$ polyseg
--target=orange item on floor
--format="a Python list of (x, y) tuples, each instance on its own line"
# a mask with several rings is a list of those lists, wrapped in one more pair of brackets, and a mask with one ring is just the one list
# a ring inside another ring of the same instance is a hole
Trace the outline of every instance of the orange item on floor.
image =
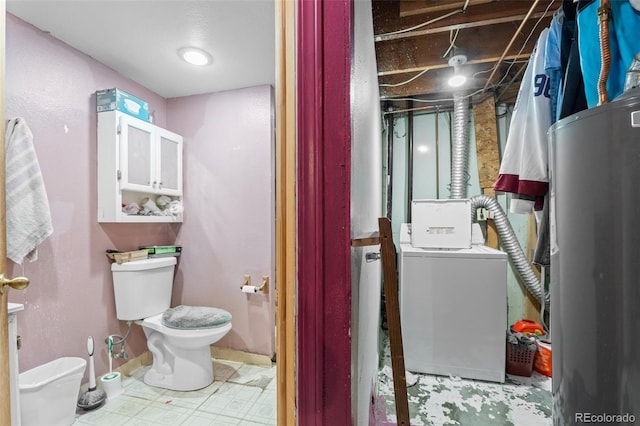
[(514, 324), (512, 327), (513, 331), (522, 333), (526, 334), (545, 335), (545, 332), (542, 326), (536, 322), (528, 319), (522, 319)]
[(534, 370), (546, 376), (551, 377), (552, 375), (552, 346), (550, 341), (546, 340), (538, 340), (536, 343), (538, 349), (534, 358)]

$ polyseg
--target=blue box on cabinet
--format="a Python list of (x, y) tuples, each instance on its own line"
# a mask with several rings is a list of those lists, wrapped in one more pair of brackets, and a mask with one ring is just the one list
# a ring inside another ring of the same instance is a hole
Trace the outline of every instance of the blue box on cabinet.
[(149, 111), (148, 102), (142, 100), (118, 88), (109, 89), (99, 90), (96, 93), (96, 110), (98, 113), (108, 111), (117, 110), (128, 114), (144, 121), (149, 121)]

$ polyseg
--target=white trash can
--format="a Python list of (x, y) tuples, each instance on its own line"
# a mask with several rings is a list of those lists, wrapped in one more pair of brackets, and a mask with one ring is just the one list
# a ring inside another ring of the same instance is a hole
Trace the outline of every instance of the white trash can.
[(86, 366), (86, 360), (78, 357), (62, 357), (19, 374), (20, 407), (22, 426), (68, 426), (74, 423), (78, 396), (81, 382)]

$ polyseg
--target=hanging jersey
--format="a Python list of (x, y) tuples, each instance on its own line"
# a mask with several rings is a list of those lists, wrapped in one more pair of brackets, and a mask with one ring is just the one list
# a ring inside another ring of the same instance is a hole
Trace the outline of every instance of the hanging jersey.
[(497, 191), (514, 193), (510, 209), (513, 213), (527, 213), (542, 209), (544, 196), (548, 190), (547, 155), (547, 132), (551, 124), (549, 80), (544, 68), (545, 51), (548, 34), (548, 29), (544, 29), (538, 38), (525, 72), (512, 115), (509, 132), (497, 180), (493, 188)]

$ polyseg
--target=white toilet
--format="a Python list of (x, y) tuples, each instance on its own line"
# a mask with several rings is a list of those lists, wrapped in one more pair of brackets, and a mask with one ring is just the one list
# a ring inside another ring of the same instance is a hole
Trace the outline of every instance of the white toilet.
[(117, 319), (125, 321), (133, 321), (142, 326), (147, 339), (148, 348), (153, 355), (153, 365), (144, 377), (144, 382), (149, 385), (172, 390), (187, 391), (204, 388), (213, 382), (213, 370), (210, 350), (210, 346), (228, 333), (232, 327), (230, 314), (222, 309), (203, 307), (180, 306), (170, 309), (174, 272), (176, 257), (164, 257), (128, 262), (120, 264), (112, 263), (112, 271)]

